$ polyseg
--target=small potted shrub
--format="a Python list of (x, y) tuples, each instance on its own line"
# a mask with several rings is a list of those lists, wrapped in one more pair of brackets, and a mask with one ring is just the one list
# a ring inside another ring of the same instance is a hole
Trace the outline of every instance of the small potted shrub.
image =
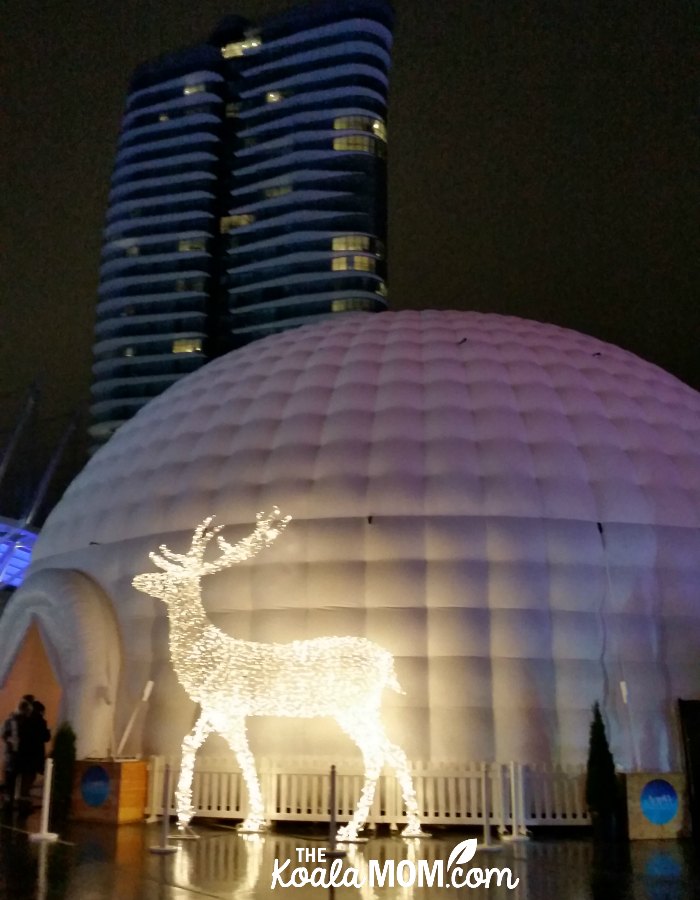
[(617, 837), (618, 784), (613, 757), (609, 745), (598, 701), (593, 706), (593, 717), (590, 729), (588, 761), (587, 765), (585, 799), (590, 813), (594, 839), (598, 841), (611, 841)]
[(63, 722), (56, 731), (52, 755), (54, 764), (52, 794), (52, 817), (54, 821), (65, 821), (69, 813), (73, 783), (76, 755), (76, 735), (69, 722)]

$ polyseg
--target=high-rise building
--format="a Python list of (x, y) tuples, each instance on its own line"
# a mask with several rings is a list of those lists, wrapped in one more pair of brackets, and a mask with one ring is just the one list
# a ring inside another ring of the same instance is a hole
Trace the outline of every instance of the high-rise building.
[(386, 111), (393, 11), (385, 0), (331, 0), (295, 9), (255, 26), (238, 16), (224, 19), (205, 43), (141, 64), (132, 77), (116, 156), (104, 237), (94, 353), (91, 438), (97, 446), (155, 395), (214, 356), (255, 339), (332, 314), (357, 310), (376, 311), (386, 309)]

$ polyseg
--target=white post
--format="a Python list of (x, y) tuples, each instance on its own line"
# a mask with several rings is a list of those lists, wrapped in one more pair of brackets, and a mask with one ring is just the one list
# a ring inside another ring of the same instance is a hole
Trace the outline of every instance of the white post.
[(525, 820), (523, 769), (522, 763), (510, 762), (510, 795), (511, 833), (503, 835), (503, 841), (529, 841)]
[(149, 761), (148, 770), (148, 792), (147, 807), (150, 812), (146, 820), (147, 825), (158, 821), (157, 810), (157, 779), (160, 768), (160, 764), (161, 757), (151, 756)]
[(30, 835), (30, 840), (36, 842), (55, 842), (58, 838), (58, 833), (48, 832), (50, 808), (53, 773), (53, 766), (54, 762), (52, 758), (47, 758), (45, 766), (44, 781), (43, 785), (41, 818), (40, 831)]
[(171, 773), (170, 764), (165, 764), (163, 799), (163, 810), (161, 824), (161, 843), (150, 847), (150, 852), (158, 854), (168, 854), (176, 852), (177, 846), (168, 843), (169, 820), (170, 812), (171, 780)]
[(504, 763), (497, 763), (496, 776), (497, 776), (496, 785), (497, 819), (499, 837), (503, 837), (506, 833), (506, 819), (505, 804), (506, 802), (504, 780)]
[(522, 769), (522, 765), (511, 760), (509, 768), (510, 776), (511, 820), (511, 833), (502, 835), (502, 840), (510, 842), (521, 842), (529, 840), (524, 822), (523, 788)]
[(488, 789), (488, 781), (490, 777), (490, 771), (489, 766), (486, 762), (482, 762), (481, 769), (481, 801), (483, 820), (483, 842), (477, 849), (484, 851), (497, 851), (501, 850), (501, 846), (491, 843), (490, 801), (491, 799), (491, 793)]

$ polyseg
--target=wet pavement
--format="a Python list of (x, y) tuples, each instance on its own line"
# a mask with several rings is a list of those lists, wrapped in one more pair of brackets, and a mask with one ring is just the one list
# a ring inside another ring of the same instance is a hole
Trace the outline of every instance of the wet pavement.
[[(458, 898), (512, 898), (516, 900), (700, 900), (700, 853), (688, 842), (640, 842), (597, 848), (586, 838), (534, 836), (528, 843), (506, 845), (492, 854), (480, 850), (457, 871), (458, 861), (448, 864), (452, 850), (470, 835), (438, 830), (431, 839), (406, 841), (398, 837), (378, 837), (348, 850), (348, 855), (336, 865), (339, 874), (330, 886), (282, 887), (290, 881), (330, 879), (329, 863), (318, 864), (318, 851), (328, 849), (320, 831), (272, 832), (264, 836), (240, 836), (229, 827), (197, 826), (198, 840), (180, 841), (173, 855), (155, 855), (148, 848), (159, 843), (159, 825), (100, 826), (72, 823), (64, 829), (57, 844), (31, 843), (27, 831), (39, 831), (38, 814), (20, 821), (5, 816), (0, 825), (0, 900), (200, 900), (205, 897), (238, 900), (288, 896), (297, 900), (324, 900), (328, 898), (368, 900), (416, 900), (444, 896)], [(489, 869), (510, 869), (511, 890), (505, 872), (500, 887), (493, 872), (488, 886), (460, 887), (466, 877), (478, 882)], [(337, 885), (352, 874), (361, 887)], [(440, 872), (450, 888), (437, 886)], [(377, 880), (384, 874), (384, 886)]]

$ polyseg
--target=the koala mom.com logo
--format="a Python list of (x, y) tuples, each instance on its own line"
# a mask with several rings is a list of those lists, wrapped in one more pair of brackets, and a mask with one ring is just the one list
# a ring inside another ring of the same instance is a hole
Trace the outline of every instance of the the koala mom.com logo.
[(461, 842), (454, 847), (446, 862), (440, 859), (431, 861), (425, 859), (379, 860), (355, 854), (349, 864), (342, 858), (327, 859), (325, 849), (295, 847), (296, 859), (274, 860), (271, 889), (303, 887), (336, 888), (413, 888), (474, 888), (496, 886), (512, 890), (520, 883), (509, 868), (493, 868), (467, 867), (477, 851), (477, 839), (471, 838)]

